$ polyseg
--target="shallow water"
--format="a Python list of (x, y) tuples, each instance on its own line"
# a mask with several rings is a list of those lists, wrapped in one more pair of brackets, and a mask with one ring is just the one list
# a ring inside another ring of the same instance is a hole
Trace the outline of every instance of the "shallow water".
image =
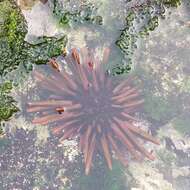
[[(66, 140), (62, 143), (54, 136), (50, 132), (51, 125), (35, 125), (30, 122), (36, 116), (26, 113), (26, 104), (30, 101), (38, 100), (48, 96), (43, 90), (38, 88), (32, 72), (22, 74), (19, 78), (16, 74), (20, 71), (14, 71), (8, 74), (8, 78), (19, 79), (19, 84), (11, 90), (11, 94), (18, 103), (20, 111), (8, 121), (4, 122), (5, 135), (0, 142), (0, 166), (2, 170), (0, 177), (0, 189), (7, 190), (19, 189), (26, 190), (43, 190), (47, 189), (52, 190), (84, 190), (88, 189), (97, 190), (122, 190), (126, 189), (133, 190), (190, 190), (190, 129), (189, 125), (190, 117), (190, 88), (189, 49), (190, 39), (189, 35), (190, 27), (190, 6), (187, 1), (183, 1), (182, 5), (176, 8), (167, 9), (164, 19), (159, 18), (159, 26), (146, 37), (137, 39), (137, 48), (132, 49), (133, 53), (130, 56), (132, 63), (130, 73), (115, 77), (125, 79), (128, 75), (138, 77), (134, 82), (141, 91), (141, 95), (145, 101), (142, 109), (136, 112), (135, 117), (139, 120), (132, 124), (152, 134), (155, 137), (161, 141), (159, 146), (143, 141), (144, 147), (157, 158), (153, 161), (145, 160), (138, 162), (129, 158), (128, 152), (124, 152), (125, 158), (130, 160), (128, 166), (124, 167), (114, 158), (112, 171), (109, 171), (105, 162), (102, 156), (98, 155), (94, 158), (94, 162), (90, 176), (85, 176), (83, 160), (77, 145), (77, 139)], [(103, 16), (103, 24), (99, 25), (86, 23), (73, 23), (69, 26), (63, 26), (59, 24), (58, 20), (52, 13), (52, 5), (49, 1), (46, 5), (39, 2), (31, 3), (27, 9), (22, 5), (22, 11), (28, 24), (28, 32), (25, 39), (31, 43), (41, 36), (61, 36), (67, 33), (68, 37), (67, 51), (69, 52), (73, 47), (79, 50), (85, 46), (93, 49), (95, 54), (102, 58), (103, 54), (103, 50), (106, 46), (110, 48), (110, 57), (106, 68), (109, 74), (120, 62), (124, 65), (128, 64), (129, 57), (125, 56), (115, 44), (121, 34), (121, 30), (125, 28), (125, 18), (129, 11), (137, 2), (135, 0), (130, 2), (123, 0), (107, 0), (95, 1), (91, 1), (98, 8), (96, 14)], [(73, 10), (86, 1), (65, 1), (66, 10)], [(43, 73), (51, 75), (48, 69), (47, 65), (34, 65), (34, 71), (42, 71)], [(66, 64), (62, 62), (63, 57), (58, 57), (57, 61), (64, 69)], [(143, 0), (137, 3), (143, 3), (147, 0)], [(135, 26), (138, 27), (138, 21)]]

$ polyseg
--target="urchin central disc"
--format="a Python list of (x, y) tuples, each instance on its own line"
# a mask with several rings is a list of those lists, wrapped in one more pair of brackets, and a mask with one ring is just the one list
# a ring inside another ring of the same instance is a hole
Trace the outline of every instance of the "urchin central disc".
[(107, 97), (103, 97), (99, 96), (97, 97), (91, 97), (89, 101), (85, 101), (86, 113), (95, 115), (99, 115), (102, 114), (102, 115), (110, 111), (111, 106), (110, 105), (108, 102), (109, 101), (105, 98)]

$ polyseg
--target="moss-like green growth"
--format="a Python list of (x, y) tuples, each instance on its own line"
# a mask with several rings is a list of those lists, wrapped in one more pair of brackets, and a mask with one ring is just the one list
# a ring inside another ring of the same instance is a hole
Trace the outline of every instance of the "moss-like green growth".
[(142, 5), (137, 8), (131, 9), (126, 18), (126, 25), (124, 29), (122, 30), (120, 35), (117, 41), (116, 40), (116, 44), (121, 50), (124, 54), (128, 63), (128, 64), (127, 68), (126, 65), (122, 65), (116, 66), (118, 68), (114, 68), (112, 72), (115, 73), (117, 70), (117, 74), (128, 73), (131, 68), (132, 60), (133, 55), (135, 50), (137, 47), (137, 43), (139, 39), (147, 36), (158, 27), (159, 23), (159, 18), (164, 18), (165, 9), (168, 7), (176, 7), (180, 5), (182, 1), (178, 0), (155, 0), (150, 2), (142, 4)]
[(132, 57), (136, 48), (137, 48), (137, 40), (140, 38), (145, 37), (158, 26), (158, 17), (155, 11), (152, 10), (152, 6), (148, 5), (146, 6), (141, 8), (137, 11), (138, 10), (131, 10), (128, 14), (126, 18), (126, 26), (122, 31), (120, 36), (116, 42), (116, 44), (121, 50), (123, 52), (127, 59), (128, 65), (128, 67), (124, 66), (124, 68), (121, 66), (121, 74), (129, 71), (131, 67), (132, 61)]
[(181, 0), (163, 0), (163, 4), (167, 6), (168, 7), (179, 7), (177, 6), (181, 5)]
[(180, 116), (179, 116), (172, 121), (172, 126), (183, 135), (190, 135), (190, 114), (184, 114)]
[(119, 38), (116, 42), (116, 45), (120, 48), (122, 52), (129, 56), (133, 53), (134, 48), (136, 47), (135, 45), (137, 37), (136, 33), (135, 35), (133, 30), (132, 32), (131, 30), (129, 29), (133, 27), (133, 23), (136, 17), (135, 13), (136, 12), (132, 11), (130, 12), (129, 12), (127, 17), (126, 18), (126, 28), (122, 30), (121, 34)]
[(147, 25), (143, 27), (142, 28), (140, 32), (139, 31), (139, 36), (142, 37), (147, 37), (145, 36), (149, 35), (150, 32), (155, 30), (156, 27), (158, 27), (158, 16), (153, 16), (149, 21), (148, 19)]
[(8, 41), (9, 46), (13, 49), (16, 48), (20, 48), (20, 46), (22, 46), (23, 41), (27, 32), (27, 28), (26, 23), (23, 16), (13, 0), (3, 0), (5, 1), (0, 1), (0, 19), (1, 17), (0, 24), (0, 37), (6, 37)]
[(115, 74), (121, 74), (129, 72), (131, 68), (130, 64), (132, 63), (132, 56), (134, 51), (136, 47), (137, 35), (133, 29), (133, 26), (136, 16), (134, 11), (130, 11), (132, 12), (129, 12), (126, 18), (126, 28), (122, 30), (121, 34), (119, 38), (116, 42), (116, 44), (126, 56), (128, 63), (128, 65), (127, 66), (119, 65), (111, 71)]
[(113, 68), (112, 71), (113, 75), (120, 75), (125, 73), (129, 73), (131, 70), (131, 65), (127, 64), (129, 65), (123, 65), (119, 64)]
[[(58, 18), (60, 24), (65, 25), (71, 25), (71, 24), (76, 22), (79, 23), (88, 23), (102, 25), (103, 21), (103, 18), (99, 15), (97, 15), (97, 9), (99, 8), (95, 7), (92, 3), (87, 2), (80, 6), (80, 7), (81, 8), (69, 11), (68, 12), (67, 8), (64, 9), (60, 2), (57, 0), (53, 0), (53, 11), (54, 15)], [(67, 2), (61, 2), (64, 4), (69, 3)], [(72, 8), (72, 5), (71, 6)]]
[(16, 104), (16, 101), (10, 96), (9, 95), (10, 92), (12, 88), (12, 83), (10, 82), (6, 82), (0, 85), (0, 122), (3, 121), (7, 121), (12, 115), (18, 111), (18, 109), (15, 104)]
[(20, 11), (13, 0), (1, 0), (0, 3), (0, 58), (1, 56), (0, 65), (0, 75), (2, 75), (13, 69), (18, 66), (23, 59), (22, 51), (24, 44), (24, 39), (27, 32), (27, 29), (25, 20)]
[(46, 64), (47, 62), (50, 58), (58, 56), (62, 54), (65, 47), (67, 43), (67, 38), (68, 37), (64, 36), (58, 39), (54, 37), (40, 37), (38, 38), (36, 43), (32, 44), (27, 44), (27, 51), (26, 53), (30, 62), (37, 64)]
[(59, 39), (48, 37), (39, 38), (40, 42), (34, 44), (30, 44), (24, 40), (27, 33), (27, 27), (26, 22), (20, 10), (16, 4), (14, 0), (0, 0), (0, 58), (1, 56), (0, 65), (0, 75), (3, 76), (9, 72), (15, 69), (22, 64), (26, 67), (24, 68), (29, 68), (28, 64), (29, 65), (43, 63), (43, 64), (47, 62), (49, 58), (60, 55), (67, 42), (67, 37), (65, 36)]

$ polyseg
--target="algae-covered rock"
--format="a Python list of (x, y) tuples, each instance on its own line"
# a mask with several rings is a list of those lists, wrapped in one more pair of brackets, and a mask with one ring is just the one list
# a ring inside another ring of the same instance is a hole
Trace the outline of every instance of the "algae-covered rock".
[(137, 47), (137, 43), (138, 39), (146, 36), (158, 26), (158, 18), (160, 10), (160, 8), (157, 8), (153, 9), (154, 4), (152, 5), (148, 5), (142, 6), (139, 10), (131, 9), (126, 18), (126, 26), (121, 32), (121, 34), (115, 44), (119, 47), (126, 57), (128, 62), (128, 67), (125, 66), (124, 70), (121, 65), (121, 72), (116, 74), (121, 74), (129, 71), (131, 67), (132, 61), (133, 63), (132, 59), (134, 52)]
[[(33, 64), (43, 64), (47, 63), (50, 58), (57, 56), (61, 54), (67, 42), (67, 37), (65, 36), (59, 38), (51, 37), (42, 37), (37, 39), (37, 42), (32, 44), (25, 41), (25, 37), (27, 33), (27, 27), (25, 19), (22, 14), (19, 8), (13, 0), (1, 0), (0, 3), (0, 58), (1, 56), (0, 65), (0, 76), (2, 77), (2, 81), (6, 80), (4, 77), (10, 72), (17, 69), (22, 70), (17, 66), (21, 65), (25, 67), (25, 71), (30, 71)], [(12, 87), (12, 83), (8, 82), (5, 82), (0, 85), (0, 121), (7, 121), (14, 113), (18, 111), (18, 109), (15, 104), (17, 103), (10, 94)], [(19, 79), (20, 76), (16, 75), (16, 79)], [(22, 75), (23, 71), (22, 71), (18, 74)]]
[(29, 68), (28, 64), (29, 65), (42, 63), (43, 64), (45, 63), (52, 57), (60, 55), (67, 42), (66, 35), (58, 39), (54, 37), (43, 37), (38, 40), (40, 41), (32, 45), (24, 40), (27, 33), (27, 27), (25, 19), (22, 14), (19, 8), (13, 0), (1, 0), (0, 3), (0, 58), (1, 56), (0, 65), (0, 75), (3, 76), (9, 72), (15, 69), (22, 64), (26, 67), (24, 68)]
[(62, 54), (67, 42), (67, 38), (68, 37), (64, 36), (60, 38), (52, 37), (44, 37), (46, 36), (37, 38), (36, 42), (32, 44), (27, 43), (27, 53), (29, 62), (31, 62), (37, 64), (46, 64), (50, 58), (58, 56)]
[(88, 23), (102, 25), (103, 20), (102, 16), (98, 15), (97, 12), (98, 7), (97, 7), (92, 3), (87, 1), (83, 2), (79, 1), (69, 1), (51, 0), (49, 3), (52, 5), (54, 14), (57, 18), (58, 19), (60, 24), (65, 25), (70, 25), (76, 22), (79, 23)]
[(131, 64), (133, 63), (133, 57), (135, 50), (137, 47), (139, 39), (146, 37), (153, 31), (158, 27), (160, 18), (164, 18), (166, 9), (172, 7), (177, 7), (181, 4), (180, 0), (156, 0), (152, 1), (145, 1), (139, 4), (137, 3), (133, 6), (131, 6), (126, 17), (126, 22), (125, 27), (121, 32), (121, 33), (119, 37), (115, 43), (121, 50), (124, 54), (128, 63), (128, 65), (118, 65), (113, 69), (113, 73), (118, 74), (127, 73), (129, 72), (131, 68)]
[(181, 0), (164, 0), (163, 3), (165, 5), (169, 7), (179, 7), (177, 6), (181, 5)]
[(12, 88), (12, 86), (11, 82), (6, 82), (0, 85), (0, 122), (3, 121), (7, 121), (14, 113), (18, 111), (18, 108), (16, 106), (16, 102), (9, 94)]
[[(157, 30), (151, 33), (147, 39), (142, 39), (141, 47), (141, 51), (136, 51), (134, 60), (135, 70), (135, 76), (138, 76), (138, 81), (141, 81), (140, 84), (145, 102), (144, 103), (144, 110), (146, 113), (147, 118), (153, 122), (153, 125), (157, 125), (162, 126), (163, 123), (169, 123), (172, 119), (177, 118), (181, 115), (185, 115), (189, 110), (190, 91), (189, 84), (189, 49), (188, 44), (190, 40), (188, 36), (189, 31), (189, 27), (184, 24), (181, 20), (189, 20), (189, 14), (186, 5), (184, 4), (177, 9), (173, 9), (172, 12), (165, 13), (167, 19), (159, 21), (160, 25)], [(178, 129), (185, 130), (186, 127), (178, 127)]]
[(27, 32), (27, 28), (26, 23), (19, 9), (13, 0), (1, 0), (0, 3), (0, 58), (1, 56), (0, 65), (0, 75), (3, 75), (10, 71), (14, 69), (25, 59), (25, 55), (22, 54), (22, 50), (24, 47), (24, 39)]

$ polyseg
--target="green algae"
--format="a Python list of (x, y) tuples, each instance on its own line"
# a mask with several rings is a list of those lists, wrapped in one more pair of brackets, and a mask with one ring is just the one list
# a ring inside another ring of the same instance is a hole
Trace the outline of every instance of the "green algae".
[(77, 9), (76, 9), (72, 11), (68, 11), (68, 10), (63, 8), (63, 7), (58, 0), (53, 0), (53, 13), (56, 17), (58, 20), (59, 24), (63, 25), (63, 26), (67, 25), (71, 25), (74, 23), (84, 23), (101, 25), (103, 24), (103, 20), (102, 16), (98, 15), (97, 16), (97, 12), (98, 8), (91, 3), (90, 2), (86, 2)]
[(149, 35), (150, 32), (155, 30), (156, 27), (158, 27), (158, 16), (154, 16), (150, 19), (149, 19), (146, 26), (142, 27), (141, 31), (139, 33), (140, 38), (141, 37), (145, 37)]
[(0, 122), (9, 120), (13, 115), (15, 113), (20, 110), (16, 107), (16, 101), (9, 95), (12, 89), (12, 83), (10, 82), (4, 82), (4, 83), (0, 85)]
[[(130, 70), (132, 62), (133, 62), (132, 59), (134, 52), (137, 47), (137, 42), (139, 38), (141, 38), (145, 37), (158, 26), (158, 16), (153, 14), (150, 6), (148, 6), (138, 11), (133, 10), (127, 15), (126, 20), (126, 27), (121, 31), (121, 35), (120, 36), (116, 42), (116, 45), (119, 47), (126, 57), (128, 63), (127, 72)], [(121, 74), (126, 72), (125, 71), (126, 65), (122, 72), (121, 73)]]
[[(37, 38), (35, 43), (29, 43), (25, 41), (25, 37), (27, 33), (27, 27), (26, 22), (19, 8), (13, 0), (0, 0), (0, 58), (1, 56), (0, 65), (0, 75), (3, 81), (5, 80), (5, 76), (10, 72), (17, 69), (20, 69), (20, 65), (24, 66), (26, 73), (31, 71), (33, 64), (46, 64), (50, 58), (57, 56), (62, 54), (63, 49), (66, 45), (67, 41), (67, 35), (59, 38), (51, 37), (41, 37)], [(12, 96), (10, 95), (12, 87), (12, 82), (3, 82), (0, 85), (0, 122), (9, 120), (12, 116), (15, 113), (20, 110), (16, 106), (16, 102)], [(17, 76), (18, 79), (21, 76)]]
[(180, 0), (156, 0), (151, 2), (142, 4), (136, 8), (130, 8), (130, 10), (127, 16), (126, 17), (126, 22), (125, 27), (121, 32), (120, 36), (119, 37), (116, 41), (115, 43), (120, 49), (124, 55), (126, 59), (128, 65), (116, 65), (116, 68), (113, 69), (112, 72), (118, 74), (128, 73), (131, 69), (131, 66), (133, 62), (133, 55), (135, 51), (135, 50), (138, 46), (138, 43), (139, 39), (147, 37), (147, 36), (159, 26), (159, 19), (165, 17), (165, 12), (167, 8), (175, 7), (176, 8), (181, 4)]
[(67, 43), (67, 38), (68, 37), (64, 36), (60, 38), (52, 37), (48, 37), (45, 36), (37, 38), (37, 39), (36, 43), (32, 44), (27, 43), (27, 51), (26, 53), (28, 56), (29, 63), (30, 62), (37, 64), (46, 64), (50, 58), (59, 56), (60, 55), (63, 53), (63, 49), (64, 49)]
[(26, 57), (22, 54), (22, 50), (24, 46), (24, 39), (27, 32), (27, 28), (26, 23), (19, 9), (16, 5), (14, 1), (10, 0), (2, 0), (4, 1), (0, 1), (0, 55), (1, 59), (0, 64), (0, 75), (3, 75), (10, 71), (14, 69), (22, 62), (23, 62), (23, 57)]
[(31, 65), (36, 64), (45, 64), (52, 57), (60, 55), (62, 53), (63, 47), (65, 47), (67, 42), (67, 38), (68, 37), (64, 36), (58, 39), (54, 37), (46, 37), (38, 38), (39, 42), (33, 44), (29, 43), (24, 40), (27, 33), (27, 27), (26, 22), (19, 8), (13, 0), (1, 0), (0, 3), (0, 55), (1, 59), (0, 63), (0, 76), (4, 76), (11, 71), (16, 70), (20, 64), (24, 65), (26, 69), (30, 68), (31, 70)]
[[(181, 0), (163, 0), (163, 4), (167, 6), (168, 7), (179, 7), (177, 6), (181, 5)], [(161, 0), (159, 0), (159, 1), (160, 1)]]

